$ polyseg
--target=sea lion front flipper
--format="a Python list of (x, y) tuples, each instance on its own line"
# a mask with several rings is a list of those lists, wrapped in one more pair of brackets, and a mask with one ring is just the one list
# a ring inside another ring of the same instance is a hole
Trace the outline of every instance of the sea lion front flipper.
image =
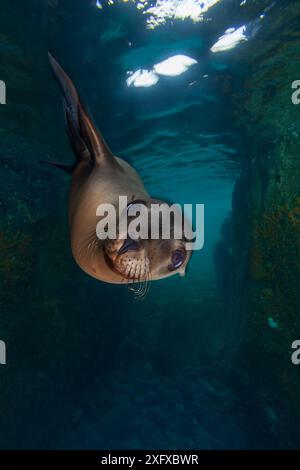
[(64, 106), (67, 126), (67, 130), (71, 146), (76, 156), (77, 163), (88, 159), (93, 165), (105, 162), (112, 164), (117, 164), (116, 160), (101, 134), (92, 120), (80, 99), (75, 86), (72, 81), (63, 69), (50, 53), (48, 52), (49, 60), (64, 97)]

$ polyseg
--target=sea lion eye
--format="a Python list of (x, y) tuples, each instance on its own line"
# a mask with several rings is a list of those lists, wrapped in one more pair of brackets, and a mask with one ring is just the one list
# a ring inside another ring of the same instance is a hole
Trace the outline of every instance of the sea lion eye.
[(178, 269), (183, 263), (184, 262), (186, 258), (186, 254), (184, 251), (180, 250), (176, 250), (172, 253), (171, 260), (171, 264), (169, 268), (172, 270)]

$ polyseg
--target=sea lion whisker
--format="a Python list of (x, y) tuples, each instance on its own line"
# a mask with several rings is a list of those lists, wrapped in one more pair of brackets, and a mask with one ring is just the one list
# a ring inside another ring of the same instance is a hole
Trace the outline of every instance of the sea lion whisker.
[(146, 276), (146, 290), (144, 295), (145, 295), (146, 298), (146, 294), (147, 296), (151, 288), (151, 283), (152, 279), (151, 272), (148, 268), (148, 272)]
[(91, 230), (91, 231), (84, 240), (79, 246), (79, 247), (89, 242), (90, 241), (92, 241), (97, 235), (96, 236), (96, 232), (95, 230)]
[(79, 259), (81, 259), (83, 255), (85, 255), (90, 259), (95, 252), (98, 246), (99, 242), (98, 238), (95, 237), (92, 233), (81, 245), (79, 249), (78, 254)]
[(137, 301), (141, 301), (145, 298), (148, 293), (150, 289), (150, 285), (151, 275), (149, 268), (149, 260), (147, 257), (144, 261), (144, 263), (145, 279), (141, 279), (140, 275), (139, 281), (138, 288), (135, 294), (135, 300)]
[(144, 287), (144, 283), (141, 279), (142, 273), (142, 267), (143, 261), (139, 260), (136, 264), (135, 262), (134, 272), (132, 277), (130, 280), (129, 290), (133, 292), (134, 294), (134, 300), (136, 301), (140, 301), (143, 297)]
[(83, 249), (83, 248), (87, 246), (86, 245), (94, 239), (95, 235), (95, 231), (92, 232), (84, 239), (82, 243), (80, 243), (78, 247), (79, 251)]

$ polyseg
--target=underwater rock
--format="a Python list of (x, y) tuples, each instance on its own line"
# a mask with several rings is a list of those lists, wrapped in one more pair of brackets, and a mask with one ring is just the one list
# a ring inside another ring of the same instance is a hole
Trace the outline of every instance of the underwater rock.
[[(293, 34), (288, 25), (300, 20), (300, 7), (298, 2), (291, 2), (283, 9), (273, 9), (270, 13), (268, 28), (257, 37), (255, 48), (250, 41), (247, 47), (247, 62), (253, 66), (245, 84), (245, 94), (236, 101), (237, 124), (243, 136), (241, 152), (243, 160), (243, 170), (235, 189), (233, 199), (233, 212), (230, 220), (226, 224), (216, 258), (226, 260), (222, 267), (218, 261), (220, 287), (228, 306), (228, 316), (234, 319), (236, 328), (232, 328), (230, 339), (237, 342), (235, 364), (232, 374), (238, 384), (237, 370), (244, 370), (252, 384), (262, 413), (266, 403), (278, 418), (272, 421), (281, 446), (291, 448), (299, 446), (299, 440), (293, 431), (295, 421), (300, 419), (299, 403), (300, 387), (300, 377), (290, 359), (290, 349), (292, 341), (299, 336), (300, 328), (299, 306), (300, 302), (300, 201), (299, 197), (300, 179), (300, 140), (290, 133), (289, 125), (293, 122), (293, 130), (300, 127), (300, 108), (291, 103), (291, 81), (299, 75), (297, 66), (300, 43), (299, 36)], [(291, 39), (288, 46), (275, 37), (278, 29)], [(246, 393), (239, 382), (240, 394)], [(232, 259), (228, 260), (228, 253), (232, 248)]]

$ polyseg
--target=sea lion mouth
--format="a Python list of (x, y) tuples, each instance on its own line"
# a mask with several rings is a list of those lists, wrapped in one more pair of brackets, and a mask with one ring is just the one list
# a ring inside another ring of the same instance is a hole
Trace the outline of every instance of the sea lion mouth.
[[(141, 260), (136, 263), (135, 269), (128, 269), (127, 265), (121, 268), (120, 264), (116, 261), (120, 258), (119, 254), (114, 260), (103, 250), (105, 261), (108, 267), (114, 272), (120, 276), (122, 276), (124, 280), (128, 280), (134, 282), (141, 282), (146, 280), (149, 270), (149, 264), (147, 260), (143, 261)], [(141, 267), (144, 266), (144, 269)]]

